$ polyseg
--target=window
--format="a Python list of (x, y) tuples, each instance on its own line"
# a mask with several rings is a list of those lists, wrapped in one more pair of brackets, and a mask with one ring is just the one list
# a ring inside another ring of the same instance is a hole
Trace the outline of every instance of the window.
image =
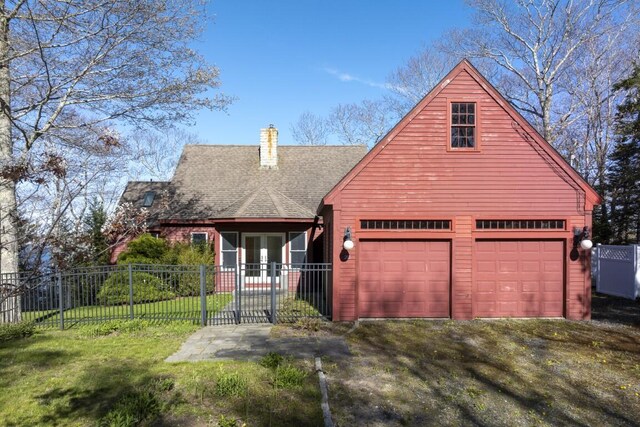
[(393, 230), (451, 230), (451, 220), (361, 220), (361, 229), (374, 230), (386, 229)]
[(522, 229), (557, 230), (565, 230), (565, 221), (556, 219), (546, 220), (486, 220), (482, 219), (480, 220), (476, 220), (476, 228), (484, 230)]
[(157, 194), (153, 191), (147, 191), (144, 196), (142, 207), (151, 207), (153, 204), (155, 198), (155, 194)]
[(289, 232), (290, 246), (289, 245), (290, 253), (290, 261), (295, 267), (299, 267), (306, 262), (306, 232)]
[(235, 268), (237, 263), (238, 241), (238, 232), (220, 232), (221, 240), (222, 266), (229, 268)]
[(470, 148), (472, 149), (476, 147), (475, 139), (476, 127), (476, 108), (475, 103), (451, 103), (451, 148)]
[(191, 233), (191, 242), (192, 246), (197, 247), (203, 248), (205, 247), (207, 243), (208, 237), (207, 233), (197, 232), (193, 232), (195, 233)]

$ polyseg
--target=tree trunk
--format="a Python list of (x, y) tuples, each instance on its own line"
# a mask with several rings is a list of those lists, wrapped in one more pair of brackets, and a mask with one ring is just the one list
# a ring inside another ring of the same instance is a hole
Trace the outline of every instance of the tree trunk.
[(543, 135), (544, 139), (548, 142), (553, 146), (557, 148), (555, 143), (554, 136), (552, 131), (551, 108), (551, 102), (553, 93), (551, 85), (549, 83), (544, 90), (544, 94), (542, 96), (542, 100), (541, 104)]
[[(0, 322), (17, 322), (21, 320), (20, 298), (17, 292), (17, 280), (6, 279), (6, 273), (18, 273), (17, 213), (17, 208), (15, 188), (15, 183), (10, 179), (0, 179), (0, 273), (5, 276), (0, 276), (0, 290)], [(9, 59), (9, 22), (7, 18), (4, 0), (0, 4), (1, 17), (0, 15), (0, 167), (6, 165), (11, 161), (13, 153), (13, 145), (11, 133), (10, 78)]]

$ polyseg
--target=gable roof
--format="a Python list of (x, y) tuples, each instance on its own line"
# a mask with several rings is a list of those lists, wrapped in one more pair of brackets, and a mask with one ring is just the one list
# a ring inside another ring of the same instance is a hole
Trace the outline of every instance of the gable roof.
[(323, 199), (321, 206), (332, 204), (337, 194), (375, 158), (410, 122), (440, 94), (442, 90), (462, 72), (467, 72), (504, 110), (521, 129), (523, 137), (535, 141), (543, 151), (547, 154), (558, 170), (585, 193), (585, 199), (594, 204), (601, 203), (601, 198), (597, 193), (537, 131), (482, 75), (467, 59), (463, 59), (406, 115), (365, 155), (363, 159), (328, 192)]
[[(168, 194), (167, 207), (159, 215), (160, 220), (187, 220), (250, 218), (268, 218), (313, 219), (323, 196), (364, 156), (367, 150), (365, 146), (278, 146), (278, 169), (260, 169), (258, 146), (218, 145), (185, 145), (174, 175), (166, 190)], [(134, 198), (133, 191), (147, 189), (138, 183), (129, 183), (122, 200)], [(143, 196), (139, 194), (140, 204)]]
[[(163, 213), (163, 211), (166, 207), (164, 200), (170, 192), (170, 182), (164, 181), (129, 181), (120, 199), (119, 204), (130, 203), (135, 207), (148, 209), (149, 213), (147, 221), (147, 225), (152, 227), (157, 224), (158, 219)], [(156, 194), (150, 207), (143, 207), (145, 194), (151, 190)]]

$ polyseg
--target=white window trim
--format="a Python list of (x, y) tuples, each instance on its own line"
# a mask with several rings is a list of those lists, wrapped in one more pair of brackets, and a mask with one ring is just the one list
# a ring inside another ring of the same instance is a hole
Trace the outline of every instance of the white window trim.
[[(231, 267), (224, 267), (223, 263), (224, 261), (224, 252), (235, 252), (235, 260), (236, 265), (238, 264), (239, 246), (240, 246), (239, 237), (239, 233), (231, 231), (225, 231), (219, 232), (220, 238), (220, 261), (219, 265), (221, 269), (230, 270), (235, 269), (235, 266)], [(235, 250), (223, 250), (223, 241), (222, 234), (236, 234), (236, 245)]]
[(209, 243), (208, 242), (208, 233), (206, 232), (191, 232), (190, 235), (190, 244), (192, 245), (194, 244), (193, 240), (193, 236), (196, 234), (204, 234), (205, 236), (205, 244)]
[(293, 252), (300, 252), (304, 251), (306, 256), (307, 249), (308, 251), (307, 233), (306, 231), (298, 232), (300, 231), (296, 231), (294, 232), (288, 232), (288, 247), (289, 263), (292, 267), (291, 266), (292, 270), (296, 270), (297, 271), (301, 269), (293, 267), (292, 246), (292, 234), (303, 234), (304, 236), (304, 250), (297, 250)]

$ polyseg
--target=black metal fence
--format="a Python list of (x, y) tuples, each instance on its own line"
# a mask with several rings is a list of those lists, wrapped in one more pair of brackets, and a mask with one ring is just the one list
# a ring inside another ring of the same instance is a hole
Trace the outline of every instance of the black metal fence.
[(84, 323), (96, 323), (121, 319), (144, 319), (152, 321), (187, 321), (204, 325), (268, 322), (290, 322), (309, 317), (331, 317), (327, 296), (327, 284), (331, 268), (331, 264), (302, 264), (296, 265), (272, 263), (268, 264), (244, 264), (229, 268), (214, 266), (141, 265), (137, 264), (79, 268), (68, 271), (40, 274), (26, 272), (0, 275), (0, 322), (20, 320), (33, 322), (41, 326), (65, 328)]

